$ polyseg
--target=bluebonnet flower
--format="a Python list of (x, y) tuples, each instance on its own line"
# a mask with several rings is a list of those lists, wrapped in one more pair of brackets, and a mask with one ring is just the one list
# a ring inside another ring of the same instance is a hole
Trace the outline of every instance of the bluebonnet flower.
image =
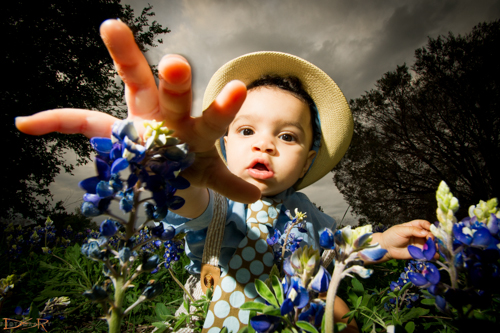
[(155, 254), (151, 255), (152, 254), (146, 252), (144, 253), (143, 254), (142, 265), (140, 266), (140, 270), (145, 271), (152, 271), (158, 267), (160, 263), (160, 260), (159, 256)]
[(153, 236), (158, 238), (164, 241), (169, 240), (175, 236), (175, 228), (168, 224), (164, 222), (159, 222), (151, 231)]
[(285, 278), (284, 285), (284, 291), (286, 295), (286, 298), (291, 300), (294, 306), (298, 309), (302, 309), (308, 304), (310, 299), (308, 290), (304, 286), (301, 279), (296, 276), (289, 278)]
[(305, 321), (310, 323), (316, 327), (320, 327), (323, 316), (325, 310), (325, 306), (324, 302), (320, 301), (315, 301), (317, 302), (311, 302), (308, 309), (300, 314), (298, 319), (302, 321)]
[(284, 227), (286, 231), (288, 228), (296, 227), (300, 233), (307, 233), (306, 225), (306, 221), (304, 219), (306, 216), (307, 218), (306, 213), (300, 213), (296, 207), (295, 212), (295, 216), (292, 216), (289, 210), (286, 210), (285, 213), (287, 216), (291, 221), (286, 224), (288, 225)]
[(145, 297), (145, 299), (150, 300), (157, 296), (163, 292), (164, 286), (160, 281), (150, 280), (147, 285), (144, 289), (142, 294), (141, 297)]
[[(303, 241), (303, 237), (299, 237), (292, 233), (289, 233), (281, 234), (279, 230), (275, 229), (271, 229), (267, 239), (267, 243), (273, 248), (275, 262), (280, 263), (283, 256), (282, 251), (284, 246), (286, 251), (285, 258), (292, 254), (294, 251), (300, 247), (300, 243)], [(285, 239), (287, 234), (289, 238)]]
[[(489, 229), (486, 224), (480, 222), (475, 218), (465, 218), (460, 222), (453, 225), (453, 234), (456, 240), (460, 242), (465, 245), (485, 249), (492, 246), (496, 247), (498, 241), (492, 235)], [(495, 223), (491, 223), (492, 227)], [(494, 219), (496, 220), (496, 216)]]
[(440, 280), (440, 275), (439, 271), (435, 265), (426, 261), (424, 268), (421, 273), (413, 272), (408, 272), (408, 277), (413, 284), (420, 287), (424, 288), (428, 288), (432, 285), (437, 285)]
[(408, 246), (408, 250), (411, 256), (416, 260), (432, 260), (434, 257), (436, 253), (436, 247), (433, 239), (429, 237), (426, 242), (423, 246), (423, 248), (421, 249), (415, 246), (411, 245)]
[(258, 315), (256, 316), (255, 316), (250, 319), (250, 323), (252, 327), (256, 332), (261, 333), (269, 333), (273, 332), (277, 330), (277, 327), (280, 321), (280, 318), (275, 316), (267, 315)]
[(109, 219), (106, 219), (101, 223), (100, 228), (100, 232), (103, 236), (107, 237), (111, 237), (114, 236), (119, 229), (120, 225), (117, 221)]
[(321, 293), (327, 292), (331, 278), (331, 276), (329, 272), (322, 266), (320, 266), (318, 271), (315, 276), (312, 280), (310, 284), (310, 288), (316, 292)]
[(294, 306), (293, 302), (290, 298), (286, 298), (280, 307), (280, 311), (282, 316), (284, 316), (290, 314), (294, 312)]
[(332, 250), (335, 248), (334, 233), (329, 229), (325, 229), (321, 232), (319, 240), (320, 245), (323, 249), (328, 250)]
[[(458, 222), (454, 214), (459, 209), (458, 201), (452, 194), (447, 184), (442, 181), (436, 193), (436, 197), (438, 205), (437, 214), (438, 222), (431, 226), (431, 230), (438, 244), (439, 253), (443, 260), (439, 263), (449, 273), (451, 286), (440, 281), (440, 273), (432, 263), (426, 262), (421, 272), (408, 273), (408, 276), (414, 284), (428, 289), (431, 294), (435, 295), (436, 305), (441, 311), (448, 312), (450, 304), (453, 308), (461, 309), (467, 305), (478, 308), (488, 303), (492, 293), (500, 292), (500, 275), (498, 267), (498, 260), (500, 256), (500, 241), (498, 235), (498, 219), (500, 213), (497, 207), (498, 202), (495, 198), (486, 202), (480, 201), (478, 205), (469, 207), (469, 216)], [(433, 256), (429, 253), (425, 255), (426, 250), (433, 252), (433, 248), (424, 246), (423, 251), (418, 251), (413, 248), (409, 247), (410, 254), (420, 260), (431, 260)], [(467, 278), (466, 289), (462, 291), (458, 277), (458, 272), (465, 272)]]
[(108, 291), (99, 286), (95, 285), (94, 285), (91, 290), (88, 290), (83, 293), (83, 296), (92, 301), (98, 302), (106, 300), (108, 297)]
[[(407, 274), (412, 273), (417, 273), (421, 274), (425, 267), (425, 263), (421, 261), (409, 260), (406, 267), (404, 268), (404, 272), (401, 273), (397, 281), (391, 281), (389, 293), (398, 291), (411, 281)], [(384, 304), (384, 308), (389, 312), (394, 309), (394, 304), (398, 301), (399, 304), (405, 304), (407, 308), (413, 307), (413, 303), (419, 299), (419, 295), (414, 288), (416, 288), (413, 284), (413, 287), (410, 287), (408, 291), (402, 295), (400, 295), (400, 299), (396, 300), (396, 298), (391, 298), (388, 303)], [(429, 290), (433, 290), (430, 287)]]
[(184, 251), (184, 240), (182, 239), (180, 240), (173, 239), (169, 240), (164, 243), (165, 249), (164, 257), (165, 259), (165, 264), (164, 264), (167, 269), (171, 267), (172, 263), (176, 262), (180, 260), (180, 256)]

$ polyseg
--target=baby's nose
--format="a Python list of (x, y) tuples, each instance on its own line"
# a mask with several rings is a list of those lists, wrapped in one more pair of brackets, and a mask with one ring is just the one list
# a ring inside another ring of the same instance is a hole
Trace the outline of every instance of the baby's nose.
[(267, 153), (271, 155), (275, 153), (276, 149), (276, 148), (272, 140), (261, 138), (257, 140), (256, 140), (252, 147), (253, 152), (254, 151), (258, 151)]

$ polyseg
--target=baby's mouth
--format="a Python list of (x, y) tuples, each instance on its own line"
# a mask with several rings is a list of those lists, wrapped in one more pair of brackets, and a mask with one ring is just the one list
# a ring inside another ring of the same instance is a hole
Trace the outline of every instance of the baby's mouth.
[(258, 163), (254, 165), (253, 168), (254, 169), (261, 171), (269, 171), (267, 167), (263, 164), (262, 163)]
[(263, 161), (253, 161), (250, 167), (247, 169), (249, 174), (252, 178), (265, 180), (274, 176), (274, 173), (270, 167), (267, 163), (263, 163)]

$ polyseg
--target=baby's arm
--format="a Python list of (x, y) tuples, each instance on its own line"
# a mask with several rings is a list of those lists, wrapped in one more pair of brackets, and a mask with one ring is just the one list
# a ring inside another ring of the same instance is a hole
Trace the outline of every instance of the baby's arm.
[[(191, 151), (196, 153), (195, 163), (181, 174), (191, 182), (192, 186), (188, 189), (178, 193), (186, 199), (186, 204), (175, 213), (188, 217), (195, 217), (201, 214), (207, 206), (208, 202), (207, 188), (211, 188), (227, 197), (240, 202), (253, 202), (260, 197), (260, 190), (230, 173), (220, 158), (213, 144), (221, 136), (238, 111), (246, 96), (246, 87), (242, 82), (234, 81), (228, 84), (209, 108), (198, 119), (190, 116), (192, 96), (191, 75), (191, 67), (185, 58), (177, 55), (168, 55), (162, 58), (158, 66), (160, 83), (158, 88), (152, 73), (146, 60), (135, 43), (132, 32), (123, 22), (116, 20), (107, 20), (101, 25), (100, 32), (118, 71), (125, 84), (125, 95), (128, 108), (128, 118), (134, 121), (139, 131), (145, 129), (142, 125), (143, 120), (165, 121), (166, 126), (175, 130), (175, 135), (190, 146)], [(41, 112), (29, 117), (17, 117), (16, 124), (19, 130), (27, 134), (40, 135), (55, 131), (63, 133), (80, 133), (90, 137), (96, 136), (109, 137), (111, 133), (111, 126), (116, 118), (101, 112), (86, 110), (63, 109)]]
[(394, 226), (382, 233), (377, 233), (373, 234), (373, 243), (378, 243), (389, 252), (378, 262), (394, 259), (412, 259), (407, 249), (408, 245), (413, 245), (421, 248), (425, 243), (428, 237), (432, 237), (432, 233), (430, 231), (430, 222), (423, 220), (415, 220), (413, 221)]

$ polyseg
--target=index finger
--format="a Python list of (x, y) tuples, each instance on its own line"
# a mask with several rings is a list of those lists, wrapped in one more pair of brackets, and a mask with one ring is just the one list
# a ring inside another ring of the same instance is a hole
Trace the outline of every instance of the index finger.
[(32, 135), (41, 135), (53, 132), (58, 132), (66, 134), (74, 134), (79, 133), (84, 135), (89, 138), (94, 137), (109, 137), (111, 134), (111, 126), (118, 119), (110, 115), (101, 112), (88, 110), (76, 109), (57, 109), (55, 110), (43, 111), (27, 117), (16, 117), (15, 122), (16, 126), (21, 132)]
[(105, 20), (101, 25), (100, 30), (101, 36), (113, 60), (119, 75), (124, 82), (126, 87), (125, 93), (127, 105), (132, 116), (146, 116), (151, 119), (155, 117), (158, 112), (158, 94), (155, 80), (148, 63), (136, 43), (132, 32), (125, 23), (118, 20)]

